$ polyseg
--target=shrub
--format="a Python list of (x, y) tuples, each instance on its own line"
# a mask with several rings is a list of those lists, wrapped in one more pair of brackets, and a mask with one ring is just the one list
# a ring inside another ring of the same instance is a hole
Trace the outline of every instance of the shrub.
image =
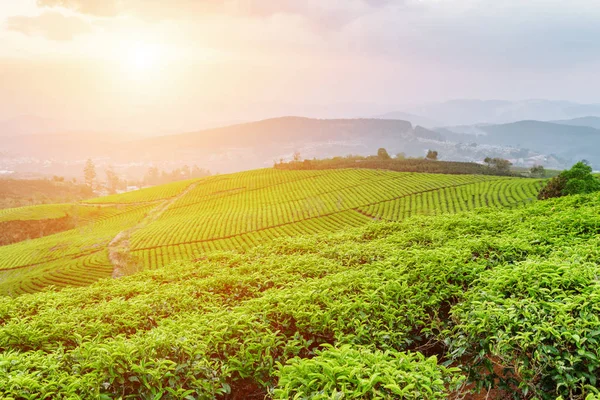
[(575, 194), (588, 194), (596, 191), (600, 191), (600, 180), (592, 174), (592, 168), (584, 162), (578, 162), (569, 170), (564, 171), (559, 175), (550, 180), (546, 186), (539, 192), (538, 199), (541, 200)]

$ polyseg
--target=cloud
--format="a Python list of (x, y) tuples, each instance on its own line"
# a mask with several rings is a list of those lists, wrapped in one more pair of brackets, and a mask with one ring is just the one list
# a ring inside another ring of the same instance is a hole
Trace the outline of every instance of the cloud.
[(118, 16), (120, 7), (118, 6), (122, 1), (117, 2), (117, 0), (37, 0), (38, 6), (43, 7), (45, 6), (50, 7), (61, 7), (73, 10), (85, 14), (102, 17)]
[[(36, 0), (39, 7), (64, 7), (85, 14), (101, 17), (112, 17), (122, 15), (127, 15), (155, 19), (171, 19), (195, 17), (210, 14), (224, 14), (240, 16), (267, 17), (278, 14), (293, 14), (318, 19), (329, 18), (336, 20), (343, 16), (349, 17), (364, 13), (370, 9), (377, 8), (390, 4), (392, 0), (290, 0), (172, 0), (168, 1), (154, 0)], [(405, 0), (396, 0), (396, 3), (404, 3)]]
[(9, 17), (6, 22), (7, 29), (30, 36), (42, 36), (48, 39), (58, 41), (68, 41), (79, 35), (91, 32), (91, 28), (86, 21), (79, 17), (73, 16), (65, 16), (61, 13), (48, 11), (38, 16), (31, 17), (25, 16), (17, 16)]

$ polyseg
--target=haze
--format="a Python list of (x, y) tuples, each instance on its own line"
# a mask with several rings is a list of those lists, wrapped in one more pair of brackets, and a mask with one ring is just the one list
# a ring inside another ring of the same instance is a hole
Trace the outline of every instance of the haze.
[(209, 1), (75, 0), (2, 1), (0, 8), (0, 77), (0, 121), (25, 115), (50, 118), (63, 127), (136, 132), (179, 132), (226, 123), (289, 115), (329, 118), (367, 116), (455, 98), (503, 99), (512, 100), (533, 98), (562, 99), (586, 103), (597, 103), (600, 81), (592, 79), (599, 67), (600, 8), (594, 0), (555, 1), (429, 0), (278, 1), (272, 0)]

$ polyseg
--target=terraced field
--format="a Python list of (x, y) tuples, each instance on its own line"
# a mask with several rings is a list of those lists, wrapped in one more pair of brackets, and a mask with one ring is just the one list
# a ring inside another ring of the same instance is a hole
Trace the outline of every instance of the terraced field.
[(129, 271), (156, 268), (173, 261), (195, 259), (212, 250), (245, 250), (278, 237), (326, 233), (363, 225), (375, 220), (400, 221), (412, 215), (451, 213), (487, 206), (514, 207), (533, 201), (541, 184), (540, 180), (479, 175), (451, 175), (404, 173), (368, 170), (289, 171), (266, 169), (175, 183), (129, 193), (90, 200), (84, 204), (31, 207), (2, 211), (0, 220), (45, 218), (56, 218), (71, 212), (81, 216), (81, 225), (76, 229), (36, 239), (0, 247), (0, 293), (11, 294), (37, 291), (47, 286), (86, 285), (102, 277), (110, 277), (115, 271), (116, 265), (125, 262), (117, 255), (126, 253)]

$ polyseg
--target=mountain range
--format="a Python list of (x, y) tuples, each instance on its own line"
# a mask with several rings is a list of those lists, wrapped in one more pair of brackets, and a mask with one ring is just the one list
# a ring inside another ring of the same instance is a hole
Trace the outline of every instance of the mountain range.
[[(600, 106), (557, 101), (533, 100), (520, 102), (465, 100), (456, 100), (412, 109), (407, 112), (393, 112), (362, 119), (318, 119), (303, 117), (283, 117), (171, 135), (145, 136), (137, 134), (78, 131), (61, 131), (58, 121), (35, 117), (22, 117), (0, 123), (0, 169), (4, 175), (13, 171), (23, 174), (81, 176), (81, 166), (87, 158), (93, 158), (100, 167), (111, 165), (127, 176), (138, 177), (154, 164), (168, 170), (191, 164), (217, 172), (232, 172), (247, 169), (266, 167), (281, 159), (290, 159), (294, 152), (299, 152), (303, 158), (320, 158), (355, 154), (364, 155), (375, 154), (380, 147), (386, 148), (390, 154), (404, 153), (408, 156), (421, 157), (430, 149), (439, 150), (441, 159), (480, 162), (487, 156), (507, 158), (517, 165), (526, 166), (540, 164), (555, 168), (564, 168), (582, 158), (600, 167), (600, 156), (596, 150), (600, 145), (600, 117), (592, 114), (581, 116), (585, 111), (600, 114)], [(513, 120), (522, 116), (536, 116), (539, 120), (529, 118)]]

